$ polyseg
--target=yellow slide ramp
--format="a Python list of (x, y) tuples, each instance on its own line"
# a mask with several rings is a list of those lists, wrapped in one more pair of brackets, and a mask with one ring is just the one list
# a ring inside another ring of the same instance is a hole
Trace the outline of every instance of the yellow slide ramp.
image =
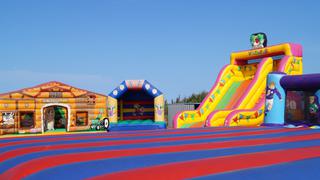
[(232, 106), (236, 103), (235, 99), (239, 99), (238, 96), (242, 97), (243, 90), (249, 85), (254, 76), (257, 69), (256, 64), (241, 66), (237, 65), (228, 65), (223, 68), (219, 74), (215, 84), (197, 110), (189, 111), (185, 111), (178, 113), (175, 117), (175, 121), (174, 127), (179, 128), (200, 127), (204, 126), (207, 118), (210, 113), (215, 110), (224, 109)]
[[(206, 126), (230, 126), (230, 120), (228, 116), (231, 114), (241, 114), (239, 113), (245, 110), (248, 111), (248, 109), (253, 109), (257, 105), (257, 101), (261, 99), (261, 95), (265, 93), (267, 76), (273, 69), (273, 62), (272, 58), (264, 58), (259, 64), (258, 69), (255, 75), (254, 79), (251, 84), (243, 95), (240, 99), (238, 103), (233, 109), (227, 110), (221, 110), (212, 112), (207, 118)], [(248, 120), (247, 112), (244, 118), (238, 118), (239, 121), (243, 119), (244, 121), (238, 122), (237, 125), (249, 126), (253, 125), (257, 125), (263, 123), (258, 120), (252, 121)], [(256, 120), (258, 116), (260, 120), (263, 120), (263, 112), (255, 109), (250, 111), (250, 113), (256, 114), (255, 118)], [(264, 106), (264, 101), (261, 101), (263, 104)]]

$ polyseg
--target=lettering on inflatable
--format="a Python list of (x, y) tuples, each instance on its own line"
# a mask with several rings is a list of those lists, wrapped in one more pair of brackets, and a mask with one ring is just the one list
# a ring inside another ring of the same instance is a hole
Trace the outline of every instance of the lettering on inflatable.
[(55, 99), (43, 99), (42, 102), (45, 103), (59, 103), (66, 102), (69, 100), (60, 98), (59, 99), (53, 98)]
[(248, 54), (250, 56), (263, 55), (268, 53), (268, 49), (261, 49), (259, 50), (249, 51)]

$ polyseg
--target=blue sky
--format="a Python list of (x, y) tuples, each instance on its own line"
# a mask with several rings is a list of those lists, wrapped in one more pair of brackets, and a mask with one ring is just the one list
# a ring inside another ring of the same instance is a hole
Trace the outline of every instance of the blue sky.
[(35, 0), (1, 0), (0, 5), (0, 93), (36, 85), (45, 82), (55, 80), (86, 89), (101, 93), (107, 94), (124, 79), (146, 79), (163, 91), (168, 99), (174, 98), (179, 95), (186, 96), (192, 93), (210, 89), (222, 67), (229, 62), (230, 52), (250, 49), (249, 34), (256, 32), (266, 32), (269, 45), (290, 42), (302, 44), (304, 49), (304, 73), (311, 73), (320, 72), (320, 59), (318, 53), (320, 53), (320, 1), (305, 0), (269, 1), (249, 1), (233, 0), (229, 1), (197, 0), (97, 0), (57, 0), (53, 1)]

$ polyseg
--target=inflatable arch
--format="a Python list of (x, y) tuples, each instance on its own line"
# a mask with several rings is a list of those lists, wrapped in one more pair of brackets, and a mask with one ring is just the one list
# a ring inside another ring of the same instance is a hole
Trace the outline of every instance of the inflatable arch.
[(125, 80), (111, 92), (108, 96), (107, 104), (108, 110), (108, 115), (110, 122), (110, 130), (121, 129), (125, 130), (146, 129), (153, 129), (164, 128), (166, 127), (164, 117), (164, 97), (162, 92), (146, 80)]

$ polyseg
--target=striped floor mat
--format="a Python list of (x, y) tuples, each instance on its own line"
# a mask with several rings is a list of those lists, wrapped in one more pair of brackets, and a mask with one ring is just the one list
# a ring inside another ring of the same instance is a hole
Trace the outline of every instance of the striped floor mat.
[(241, 127), (227, 128), (209, 128), (187, 129), (158, 130), (85, 134), (75, 134), (48, 136), (16, 137), (0, 138), (0, 179), (121, 179), (237, 179), (316, 179), (320, 179), (320, 129), (267, 127), (246, 128)]

